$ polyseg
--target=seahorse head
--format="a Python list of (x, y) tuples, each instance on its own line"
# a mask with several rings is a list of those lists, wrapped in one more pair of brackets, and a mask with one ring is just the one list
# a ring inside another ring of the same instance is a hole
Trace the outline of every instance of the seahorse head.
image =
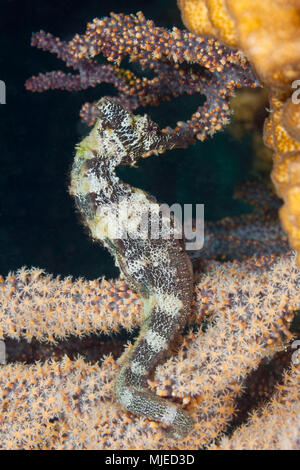
[(110, 133), (113, 137), (118, 140), (126, 157), (125, 156), (120, 164), (134, 164), (137, 159), (144, 153), (148, 152), (153, 149), (159, 150), (160, 144), (164, 137), (156, 123), (152, 121), (148, 115), (133, 115), (124, 107), (110, 98), (103, 98), (97, 103), (98, 113), (97, 125), (99, 133), (103, 132)]

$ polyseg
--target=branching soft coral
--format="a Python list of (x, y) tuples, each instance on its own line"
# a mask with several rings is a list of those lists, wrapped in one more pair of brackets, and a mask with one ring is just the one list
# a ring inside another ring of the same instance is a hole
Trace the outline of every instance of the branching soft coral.
[[(127, 414), (112, 399), (112, 383), (120, 365), (109, 355), (101, 364), (88, 365), (81, 358), (73, 362), (66, 358), (59, 362), (32, 365), (10, 364), (0, 367), (0, 389), (2, 393), (2, 411), (0, 425), (0, 440), (2, 448), (45, 448), (151, 449), (195, 449), (203, 447), (219, 436), (231, 420), (236, 409), (236, 397), (242, 393), (244, 379), (251, 370), (257, 367), (262, 359), (285, 347), (286, 340), (291, 338), (288, 328), (296, 310), (300, 308), (300, 274), (293, 255), (284, 255), (274, 260), (265, 258), (263, 268), (260, 259), (251, 259), (247, 262), (212, 266), (196, 286), (194, 306), (194, 322), (203, 324), (204, 319), (208, 325), (205, 333), (201, 329), (187, 335), (177, 355), (158, 368), (150, 385), (157, 394), (182, 403), (196, 419), (195, 430), (184, 440), (176, 443), (166, 438), (161, 425)], [(116, 330), (121, 326), (131, 329), (134, 324), (140, 325), (139, 307), (135, 297), (124, 284), (116, 281), (97, 289), (99, 295), (95, 298), (95, 284), (88, 281), (53, 280), (37, 271), (27, 272), (23, 270), (15, 275), (11, 274), (2, 284), (1, 305), (2, 316), (1, 325), (6, 337), (29, 336), (56, 338), (72, 333), (79, 334), (109, 328)], [(72, 308), (72, 322), (65, 321), (66, 307), (77, 302), (77, 308)], [(36, 305), (28, 322), (24, 322), (23, 308), (29, 316), (28, 302)], [(127, 312), (134, 312), (138, 314), (130, 320)], [(22, 327), (22, 332), (12, 326), (19, 323)], [(86, 310), (91, 310), (89, 318), (85, 322)], [(118, 309), (118, 316), (113, 315), (114, 307)], [(108, 306), (113, 313), (107, 318)], [(298, 391), (299, 382), (294, 384)], [(95, 310), (89, 308), (94, 304)]]
[(275, 450), (294, 450), (300, 448), (300, 422), (299, 418), (300, 414), (300, 364), (290, 366), (290, 370), (286, 372), (283, 383), (278, 386), (271, 402), (252, 414), (247, 424), (242, 426), (234, 432), (231, 438), (224, 437), (218, 446), (212, 446), (211, 449), (226, 450), (258, 450), (262, 449)]
[[(61, 71), (55, 71), (40, 74), (27, 80), (26, 85), (27, 90), (42, 92), (49, 89), (80, 90), (105, 82), (112, 83), (116, 88), (119, 95), (113, 98), (131, 111), (140, 106), (155, 105), (185, 93), (191, 94), (200, 93), (206, 97), (205, 103), (195, 111), (187, 122), (180, 121), (174, 129), (167, 127), (164, 131), (174, 135), (174, 146), (185, 147), (197, 138), (201, 140), (221, 129), (228, 123), (231, 112), (228, 101), (236, 88), (247, 86), (251, 87), (260, 86), (243, 55), (229, 49), (213, 39), (199, 38), (190, 32), (173, 28), (171, 32), (164, 28), (155, 26), (153, 21), (147, 20), (140, 11), (135, 15), (112, 14), (108, 17), (100, 19), (96, 18), (88, 24), (86, 32), (82, 35), (77, 35), (68, 43), (42, 31), (32, 34), (32, 45), (55, 54), (78, 73), (65, 73)], [(120, 68), (121, 61), (127, 57), (134, 63), (138, 62), (143, 70), (150, 69), (154, 75), (153, 79), (146, 76), (139, 78), (131, 71)], [(94, 103), (85, 103), (81, 111), (81, 118), (90, 125), (94, 124), (97, 111)], [(112, 64), (99, 64), (96, 58), (100, 53)]]

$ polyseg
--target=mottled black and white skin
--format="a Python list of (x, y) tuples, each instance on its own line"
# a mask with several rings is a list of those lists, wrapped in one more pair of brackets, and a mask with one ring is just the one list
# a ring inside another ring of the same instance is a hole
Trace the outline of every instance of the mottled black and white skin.
[[(124, 183), (116, 176), (115, 171), (120, 164), (134, 166), (140, 157), (147, 152), (163, 150), (168, 147), (168, 138), (148, 116), (133, 115), (111, 99), (103, 98), (97, 103), (98, 117), (92, 132), (78, 145), (72, 171), (70, 192), (75, 198), (76, 204), (94, 240), (98, 240), (110, 251), (123, 276), (130, 286), (139, 293), (143, 301), (144, 311), (144, 319), (139, 336), (126, 358), (117, 377), (114, 390), (118, 402), (131, 412), (164, 424), (169, 435), (178, 439), (184, 438), (191, 430), (193, 426), (192, 418), (178, 405), (152, 393), (147, 386), (147, 380), (159, 362), (162, 361), (176, 335), (182, 331), (191, 308), (193, 289), (193, 274), (190, 260), (184, 249), (183, 240), (177, 238), (172, 230), (174, 223), (164, 224), (164, 218), (160, 219), (160, 234), (153, 239), (149, 231), (146, 236), (138, 236), (142, 220), (147, 220), (149, 230), (154, 219), (149, 217), (143, 218), (148, 213), (159, 215), (160, 205), (153, 197), (141, 190)], [(118, 237), (114, 230), (118, 223)]]

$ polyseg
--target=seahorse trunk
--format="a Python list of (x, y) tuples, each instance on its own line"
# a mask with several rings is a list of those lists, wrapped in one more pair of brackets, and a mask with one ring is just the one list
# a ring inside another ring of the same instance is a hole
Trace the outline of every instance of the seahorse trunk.
[(147, 116), (133, 116), (119, 105), (109, 99), (103, 99), (98, 103), (99, 117), (93, 130), (78, 146), (72, 171), (70, 193), (75, 196), (76, 203), (94, 239), (99, 240), (109, 249), (127, 282), (139, 292), (144, 302), (144, 320), (139, 337), (128, 356), (116, 380), (115, 389), (116, 398), (127, 410), (166, 424), (171, 435), (177, 438), (182, 438), (192, 429), (192, 419), (178, 406), (158, 397), (147, 389), (147, 379), (169, 348), (170, 343), (183, 327), (191, 307), (193, 287), (193, 276), (191, 263), (183, 247), (183, 241), (179, 238), (174, 217), (161, 216), (159, 204), (148, 194), (121, 182), (114, 172), (118, 165), (133, 165), (146, 152), (167, 147), (168, 139)]

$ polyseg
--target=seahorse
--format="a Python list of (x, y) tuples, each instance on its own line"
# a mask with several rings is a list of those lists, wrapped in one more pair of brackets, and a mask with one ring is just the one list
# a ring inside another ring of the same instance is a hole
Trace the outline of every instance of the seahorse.
[[(157, 421), (163, 424), (169, 436), (178, 439), (184, 438), (193, 428), (193, 421), (190, 415), (178, 405), (154, 394), (147, 385), (147, 381), (157, 364), (162, 361), (175, 337), (183, 328), (191, 308), (193, 288), (193, 274), (191, 262), (184, 248), (183, 239), (176, 235), (174, 219), (165, 224), (166, 218), (161, 216), (160, 205), (151, 195), (120, 180), (115, 171), (120, 164), (134, 166), (142, 155), (154, 151), (160, 152), (169, 146), (168, 137), (147, 115), (141, 116), (132, 114), (119, 104), (110, 98), (102, 98), (97, 104), (97, 118), (95, 126), (87, 137), (77, 145), (71, 176), (70, 194), (74, 196), (76, 205), (83, 217), (83, 222), (88, 228), (93, 239), (102, 243), (111, 253), (124, 278), (140, 295), (143, 301), (143, 322), (140, 333), (122, 366), (115, 381), (114, 392), (117, 401), (130, 412), (145, 416), (150, 420)], [(141, 225), (146, 220), (146, 230), (141, 233)], [(156, 223), (158, 230), (151, 233)]]

